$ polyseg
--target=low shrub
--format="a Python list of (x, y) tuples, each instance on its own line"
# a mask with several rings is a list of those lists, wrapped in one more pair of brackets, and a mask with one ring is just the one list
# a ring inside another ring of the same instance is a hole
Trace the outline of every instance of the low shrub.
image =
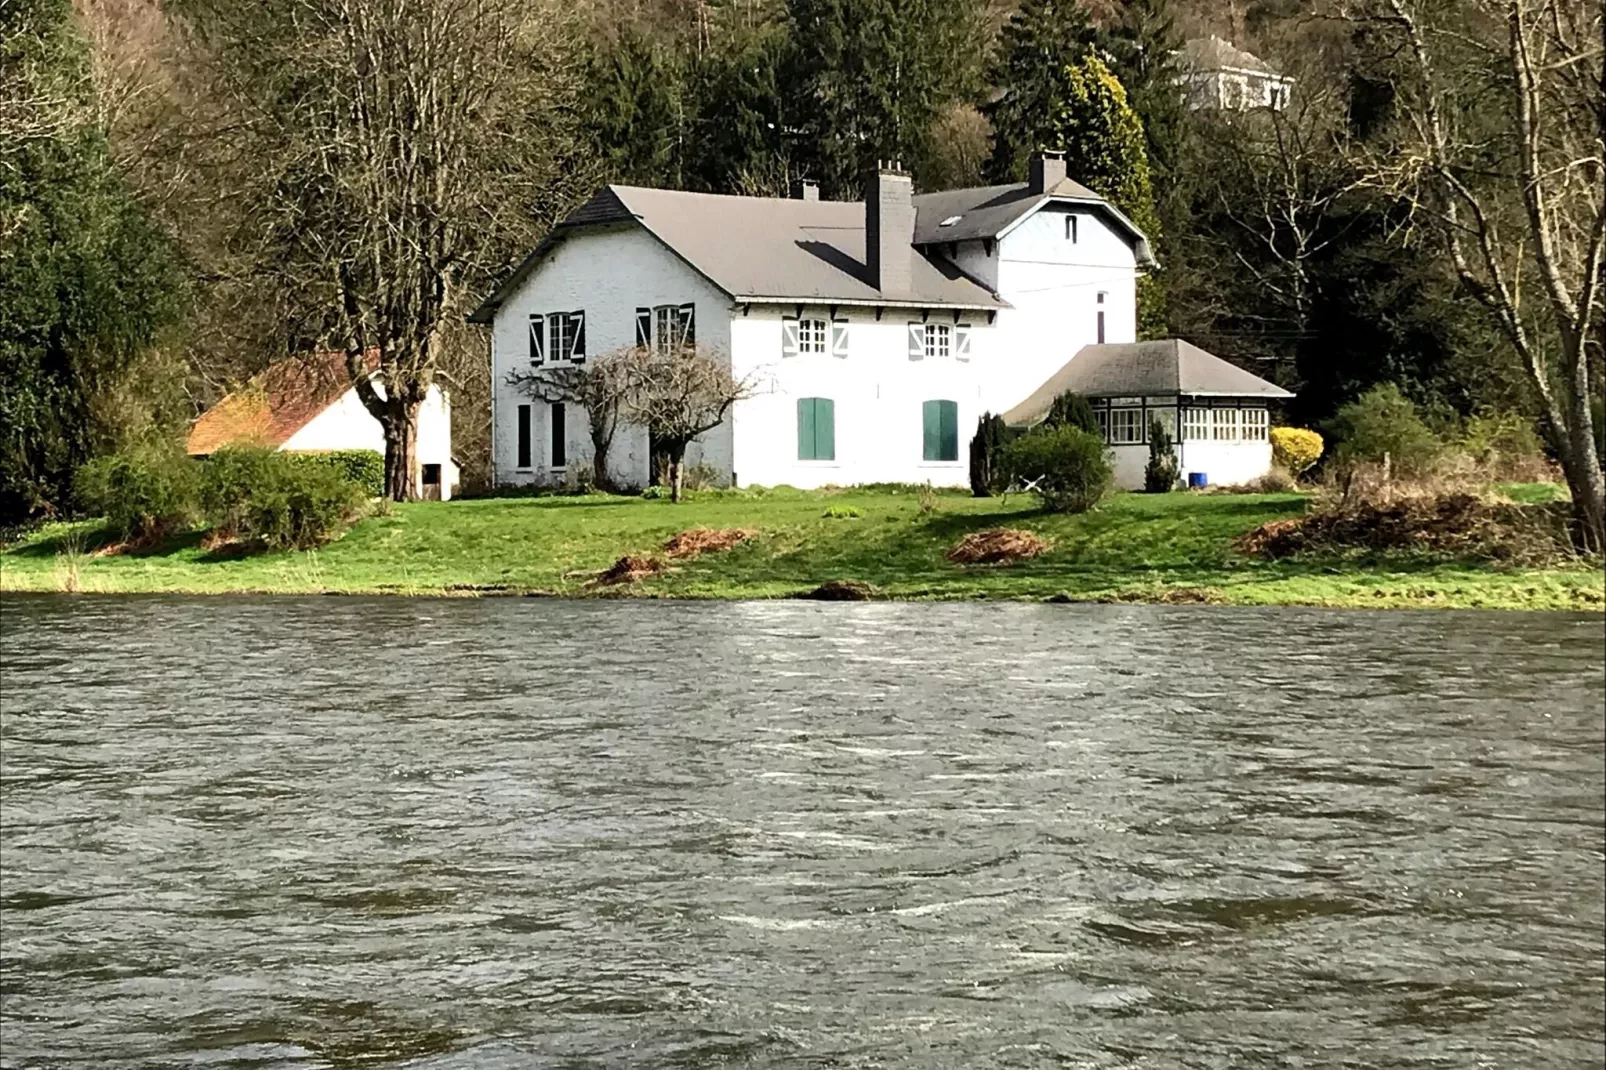
[(351, 449), (316, 453), (294, 454), (296, 463), (319, 468), (325, 468), (355, 484), (370, 498), (379, 497), (385, 495), (385, 471), (383, 454), (372, 450)]
[(1269, 432), (1274, 464), (1292, 476), (1296, 477), (1308, 471), (1320, 460), (1324, 447), (1322, 436), (1313, 430), (1294, 427), (1272, 427)]
[(1517, 482), (1543, 482), (1551, 475), (1542, 445), (1531, 421), (1516, 413), (1480, 413), (1467, 419), (1460, 429), (1459, 446), (1489, 478)]
[(1415, 478), (1428, 474), (1444, 449), (1443, 443), (1423, 421), (1414, 404), (1391, 382), (1374, 387), (1358, 399), (1340, 408), (1328, 427), (1338, 442), (1337, 457), (1343, 467), (1362, 462), (1387, 465), (1391, 473), (1406, 478)]
[(853, 506), (831, 505), (826, 508), (822, 514), (822, 518), (829, 519), (860, 519), (863, 515), (862, 511)]
[(309, 549), (331, 540), (360, 516), (367, 497), (363, 488), (339, 475), (331, 468), (295, 463), (294, 458), (287, 458), (272, 471), (272, 477), (253, 491), (245, 511), (245, 523), (237, 535), (269, 549)]
[(252, 447), (227, 447), (214, 453), (204, 465), (200, 496), (212, 544), (236, 541), (270, 549), (306, 549), (329, 541), (360, 515), (368, 489), (345, 477), (345, 466), (321, 461), (331, 454), (293, 455)]
[(196, 462), (173, 446), (152, 444), (97, 458), (85, 463), (75, 475), (75, 488), (79, 504), (88, 512), (104, 516), (112, 535), (124, 541), (149, 542), (188, 527), (198, 515), (199, 475)]
[(1055, 512), (1086, 512), (1110, 489), (1113, 472), (1109, 454), (1102, 437), (1071, 426), (1041, 427), (1018, 438), (1003, 451), (1004, 462), (1012, 479), (1035, 486), (1045, 508)]

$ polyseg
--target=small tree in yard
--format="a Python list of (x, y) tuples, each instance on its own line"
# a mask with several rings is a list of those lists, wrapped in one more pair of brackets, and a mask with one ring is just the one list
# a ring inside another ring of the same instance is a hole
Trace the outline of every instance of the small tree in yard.
[(1151, 422), (1149, 434), (1149, 456), (1144, 475), (1145, 491), (1149, 493), (1166, 493), (1174, 488), (1180, 477), (1180, 469), (1174, 448), (1174, 442), (1159, 419), (1155, 418)]
[(595, 487), (611, 491), (614, 487), (607, 465), (608, 455), (626, 403), (631, 380), (631, 350), (620, 350), (583, 364), (559, 363), (510, 374), (507, 382), (538, 400), (574, 404), (584, 409), (592, 446), (592, 459)]
[(1002, 463), (1001, 452), (1009, 439), (1009, 433), (1002, 418), (985, 412), (978, 422), (977, 430), (969, 445), (969, 475), (972, 492), (974, 497), (989, 497), (1003, 489), (1007, 485), (1008, 475)]
[(666, 474), (672, 501), (679, 502), (682, 494), (685, 449), (697, 436), (720, 425), (735, 402), (754, 395), (751, 380), (734, 378), (729, 361), (693, 346), (663, 348), (639, 347), (628, 351), (624, 360), (625, 398), (624, 411), (629, 420), (647, 430), (651, 444), (666, 458), (668, 469)]
[(1010, 443), (1003, 451), (1004, 462), (1012, 478), (1034, 485), (1046, 509), (1055, 512), (1086, 512), (1109, 490), (1112, 478), (1110, 455), (1102, 437), (1071, 426), (1037, 428)]
[(1103, 432), (1099, 424), (1096, 414), (1089, 401), (1081, 395), (1069, 391), (1059, 395), (1055, 398), (1043, 423), (1046, 428), (1074, 427), (1091, 434), (1102, 436)]

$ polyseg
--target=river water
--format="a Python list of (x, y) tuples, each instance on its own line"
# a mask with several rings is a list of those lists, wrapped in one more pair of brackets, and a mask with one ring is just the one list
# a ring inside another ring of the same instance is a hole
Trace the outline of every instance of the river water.
[(210, 598), (7, 597), (0, 611), (0, 1066), (280, 1067), (1602, 1067), (1606, 639), (1599, 616), (1170, 607)]

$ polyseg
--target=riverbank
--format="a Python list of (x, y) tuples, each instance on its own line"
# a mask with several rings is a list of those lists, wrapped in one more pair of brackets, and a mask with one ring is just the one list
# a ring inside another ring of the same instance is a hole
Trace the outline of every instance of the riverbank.
[[(796, 596), (828, 580), (855, 580), (892, 599), (999, 599), (1356, 606), (1603, 610), (1603, 573), (1589, 562), (1538, 570), (1398, 554), (1268, 561), (1235, 553), (1232, 540), (1268, 521), (1298, 516), (1307, 508), (1303, 495), (1116, 495), (1086, 515), (1042, 514), (1033, 495), (981, 500), (959, 495), (852, 489), (838, 492), (708, 493), (685, 503), (603, 495), (407, 504), (363, 521), (344, 537), (316, 551), (239, 556), (204, 550), (195, 535), (142, 551), (96, 554), (97, 525), (49, 525), (0, 551), (0, 591), (473, 595), (637, 596), (691, 598), (770, 598)], [(597, 586), (595, 576), (625, 554), (655, 555), (672, 535), (691, 528), (748, 529), (755, 537), (733, 549), (665, 562), (666, 571), (625, 586)], [(998, 525), (1034, 532), (1052, 545), (1044, 555), (1005, 566), (965, 566), (945, 556), (964, 535)]]

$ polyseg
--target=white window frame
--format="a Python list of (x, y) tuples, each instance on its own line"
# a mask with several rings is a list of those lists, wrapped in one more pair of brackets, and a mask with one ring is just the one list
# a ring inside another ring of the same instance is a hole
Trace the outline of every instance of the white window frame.
[(924, 355), (927, 359), (946, 358), (953, 354), (953, 330), (951, 324), (927, 322), (924, 326)]
[(809, 317), (798, 320), (798, 346), (797, 351), (799, 355), (823, 355), (827, 352), (828, 340), (830, 336), (830, 325), (825, 319)]
[(1252, 407), (1239, 410), (1241, 414), (1241, 432), (1243, 441), (1267, 441), (1269, 436), (1269, 412), (1265, 408)]
[(1211, 410), (1212, 440), (1222, 442), (1233, 442), (1241, 440), (1241, 427), (1240, 410), (1236, 408), (1216, 408)]
[(1113, 407), (1109, 410), (1108, 431), (1107, 441), (1112, 445), (1140, 445), (1146, 442), (1146, 428), (1144, 422), (1144, 410), (1140, 407)]
[(1210, 409), (1196, 406), (1182, 408), (1180, 441), (1189, 442), (1210, 441), (1211, 431)]

